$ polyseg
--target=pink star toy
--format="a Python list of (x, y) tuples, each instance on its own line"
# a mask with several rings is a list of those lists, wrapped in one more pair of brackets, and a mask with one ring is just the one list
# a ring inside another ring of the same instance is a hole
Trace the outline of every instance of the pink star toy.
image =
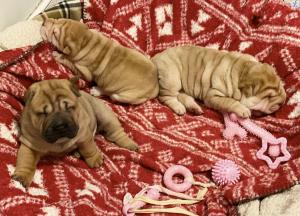
[(276, 169), (281, 162), (288, 161), (291, 157), (291, 156), (287, 149), (287, 139), (283, 137), (278, 138), (274, 137), (271, 133), (255, 124), (249, 119), (243, 119), (238, 117), (233, 113), (229, 115), (225, 113), (224, 115), (225, 129), (223, 132), (223, 136), (227, 139), (232, 139), (236, 135), (242, 138), (246, 138), (247, 134), (246, 130), (258, 137), (262, 139), (262, 146), (256, 154), (257, 158), (265, 161), (271, 169)]

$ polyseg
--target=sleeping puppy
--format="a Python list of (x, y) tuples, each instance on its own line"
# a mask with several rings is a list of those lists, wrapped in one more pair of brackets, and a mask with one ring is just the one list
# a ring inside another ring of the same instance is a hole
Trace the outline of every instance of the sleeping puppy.
[(103, 95), (108, 95), (111, 99), (122, 103), (139, 104), (156, 97), (159, 91), (156, 68), (150, 60), (140, 53), (132, 49), (127, 48), (106, 37), (99, 32), (90, 29), (84, 24), (77, 21), (66, 19), (57, 19), (46, 18), (41, 29), (41, 34), (43, 39), (52, 43), (61, 53), (54, 52), (54, 56), (56, 60), (82, 76), (88, 81), (95, 81)]
[(235, 52), (220, 51), (212, 49), (195, 46), (178, 47), (170, 48), (154, 56), (152, 60), (158, 67), (160, 91), (159, 94), (159, 99), (179, 115), (183, 115), (187, 110), (198, 114), (202, 113), (201, 107), (196, 103), (194, 99), (202, 100), (207, 106), (221, 112), (232, 112), (243, 118), (247, 118), (251, 116), (251, 112), (256, 115), (275, 113), (285, 101), (286, 94), (281, 81), (274, 68), (267, 64), (263, 64), (259, 62), (252, 56)]
[(76, 80), (54, 80), (40, 81), (30, 86), (25, 96), (26, 103), (22, 115), (20, 123), (21, 129), (21, 135), (20, 137), (21, 145), (18, 151), (16, 168), (12, 178), (22, 183), (25, 187), (29, 186), (34, 175), (37, 163), (42, 156), (47, 155), (61, 156), (76, 149), (90, 168), (102, 166), (103, 158), (101, 152), (97, 149), (94, 138), (96, 131), (104, 131), (104, 136), (110, 141), (114, 142), (119, 146), (131, 150), (137, 150), (138, 147), (135, 142), (126, 135), (119, 121), (111, 109), (100, 100), (82, 91), (78, 90), (75, 84)]

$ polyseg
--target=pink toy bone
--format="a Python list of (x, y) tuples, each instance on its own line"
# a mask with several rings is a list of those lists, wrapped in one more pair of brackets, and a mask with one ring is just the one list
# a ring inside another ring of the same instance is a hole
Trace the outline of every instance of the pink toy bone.
[[(225, 113), (224, 115), (225, 129), (223, 132), (223, 136), (227, 139), (232, 139), (236, 135), (241, 138), (245, 138), (247, 134), (246, 130), (258, 137), (262, 139), (262, 146), (260, 150), (256, 154), (257, 157), (262, 160), (265, 160), (268, 165), (271, 169), (276, 169), (281, 162), (288, 161), (291, 157), (291, 156), (287, 149), (287, 139), (283, 137), (278, 138), (278, 139), (274, 137), (271, 133), (262, 128), (258, 126), (249, 119), (244, 119), (237, 117), (233, 112), (230, 116)], [(275, 159), (274, 161), (268, 156), (269, 155)], [(283, 156), (279, 156), (282, 152)], [(268, 152), (268, 155), (263, 153)], [(242, 126), (246, 129), (244, 129), (241, 127)]]
[(236, 135), (241, 138), (246, 138), (247, 134), (246, 130), (242, 128), (241, 128), (239, 124), (231, 120), (227, 113), (224, 113), (224, 116), (225, 128), (223, 132), (223, 134), (224, 138), (229, 140), (233, 139), (235, 135)]

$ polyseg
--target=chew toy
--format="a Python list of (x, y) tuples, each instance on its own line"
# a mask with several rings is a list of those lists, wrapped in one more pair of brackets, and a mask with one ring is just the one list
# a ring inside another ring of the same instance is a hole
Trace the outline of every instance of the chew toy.
[[(236, 135), (241, 138), (245, 138), (247, 134), (246, 130), (258, 137), (262, 139), (262, 146), (256, 154), (257, 158), (266, 161), (267, 165), (272, 169), (276, 169), (281, 162), (288, 161), (291, 157), (291, 156), (287, 149), (287, 139), (283, 137), (275, 138), (271, 133), (260, 127), (254, 123), (249, 119), (243, 119), (238, 117), (233, 113), (229, 115), (225, 113), (224, 115), (225, 129), (223, 133), (224, 138), (228, 139), (232, 139)], [(241, 128), (242, 125), (245, 129)]]
[(239, 180), (240, 176), (240, 171), (238, 167), (233, 161), (229, 160), (219, 160), (212, 168), (212, 177), (215, 183), (219, 184), (217, 185), (221, 185), (230, 184), (228, 185), (234, 184)]
[[(195, 204), (203, 199), (209, 187), (214, 186), (214, 184), (210, 183), (203, 183), (194, 181), (192, 173), (185, 166), (176, 165), (171, 167), (165, 172), (164, 177), (164, 183), (168, 188), (159, 185), (149, 186), (143, 189), (133, 197), (130, 193), (126, 193), (123, 200), (123, 207), (122, 211), (124, 216), (133, 216), (137, 213), (156, 213), (160, 212), (167, 213), (174, 213), (191, 216), (198, 216), (193, 213), (187, 210), (180, 207), (168, 208), (163, 208), (141, 209), (146, 203), (154, 205), (159, 205), (184, 204)], [(198, 192), (196, 197), (194, 197), (181, 193), (173, 191), (173, 189), (183, 192), (191, 188), (193, 184), (194, 185), (198, 185), (202, 187)], [(179, 198), (181, 199), (171, 199), (167, 200), (159, 201), (160, 193), (162, 193)], [(182, 175), (184, 178), (184, 182), (179, 184), (173, 182), (172, 177), (175, 175)], [(168, 187), (171, 186), (171, 188)]]
[[(192, 187), (193, 181), (193, 176), (190, 170), (189, 171), (186, 167), (178, 165), (176, 165), (171, 167), (165, 172), (164, 177), (164, 182), (167, 187), (168, 188), (176, 192), (183, 192), (187, 190)], [(177, 184), (179, 183), (174, 183), (172, 179), (175, 174), (176, 176), (176, 174), (180, 175), (184, 177), (183, 183)]]
[[(129, 216), (133, 216), (135, 215), (134, 210), (142, 208), (142, 207), (147, 204), (141, 200), (136, 200), (138, 201), (130, 203), (133, 199), (134, 198), (130, 195), (132, 194), (127, 193), (124, 198), (123, 201), (124, 206), (123, 207), (122, 211), (124, 215)], [(136, 197), (143, 197), (143, 196), (153, 200), (158, 200), (160, 196), (159, 191), (159, 189), (154, 187), (148, 187), (138, 192), (140, 193), (136, 194)]]

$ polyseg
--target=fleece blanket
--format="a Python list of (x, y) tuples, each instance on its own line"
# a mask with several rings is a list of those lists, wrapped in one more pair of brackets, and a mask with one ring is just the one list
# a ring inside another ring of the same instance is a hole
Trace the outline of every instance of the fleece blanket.
[[(135, 194), (147, 185), (162, 184), (163, 172), (173, 164), (180, 164), (189, 168), (197, 181), (207, 182), (211, 181), (211, 168), (219, 159), (231, 159), (237, 163), (241, 171), (241, 179), (237, 184), (215, 188), (211, 188), (200, 203), (183, 207), (199, 215), (237, 215), (236, 204), (282, 191), (298, 183), (300, 179), (300, 72), (299, 68), (300, 30), (299, 12), (275, 1), (259, 0), (177, 0), (146, 1), (142, 0), (90, 0), (84, 2), (84, 23), (126, 46), (130, 47), (150, 56), (172, 46), (187, 44), (194, 44), (221, 49), (235, 50), (253, 55), (259, 60), (275, 66), (285, 83), (288, 98), (285, 105), (273, 115), (254, 119), (256, 123), (270, 131), (276, 136), (285, 136), (288, 140), (288, 149), (292, 155), (291, 159), (274, 170), (269, 169), (265, 162), (257, 159), (255, 155), (261, 144), (259, 139), (250, 135), (244, 139), (224, 140), (221, 133), (224, 128), (222, 115), (208, 108), (203, 115), (195, 116), (188, 114), (184, 116), (177, 116), (155, 99), (137, 106), (115, 104), (106, 98), (102, 98), (114, 110), (128, 134), (139, 144), (140, 151), (136, 153), (121, 149), (104, 139), (100, 134), (95, 137), (98, 146), (104, 154), (105, 162), (100, 169), (91, 169), (81, 160), (68, 155), (62, 158), (47, 157), (41, 160), (32, 184), (27, 190), (10, 178), (15, 166), (16, 155), (19, 144), (18, 137), (18, 121), (23, 107), (22, 98), (26, 90), (31, 83), (41, 80), (55, 78), (67, 78), (72, 76), (72, 72), (54, 61), (52, 54), (53, 48), (50, 44), (42, 43), (34, 46), (0, 52), (0, 150), (1, 154), (0, 169), (1, 174), (0, 183), (0, 215), (91, 215), (116, 216), (121, 215), (122, 201), (124, 194), (128, 192)], [(93, 84), (80, 80), (80, 88), (90, 92)], [(193, 187), (187, 193), (194, 196), (199, 188)]]

